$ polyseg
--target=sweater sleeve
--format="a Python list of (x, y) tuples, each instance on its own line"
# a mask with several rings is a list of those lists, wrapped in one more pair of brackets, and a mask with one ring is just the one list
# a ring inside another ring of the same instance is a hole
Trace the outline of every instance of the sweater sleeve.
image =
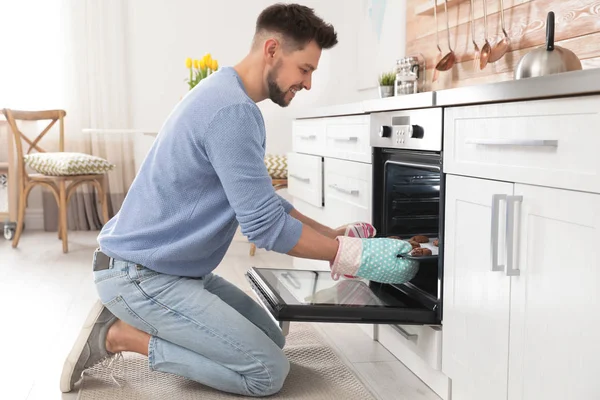
[(282, 205), (286, 213), (289, 214), (294, 208), (294, 206), (280, 195), (278, 195), (280, 199)]
[(249, 104), (235, 104), (222, 108), (215, 116), (208, 127), (203, 141), (207, 156), (213, 167), (224, 189), (227, 198), (235, 213), (243, 234), (258, 247), (286, 254), (298, 243), (302, 229), (302, 223), (289, 215), (286, 211), (289, 203), (275, 193), (264, 160), (264, 149), (262, 145), (264, 133), (261, 127), (259, 110)]

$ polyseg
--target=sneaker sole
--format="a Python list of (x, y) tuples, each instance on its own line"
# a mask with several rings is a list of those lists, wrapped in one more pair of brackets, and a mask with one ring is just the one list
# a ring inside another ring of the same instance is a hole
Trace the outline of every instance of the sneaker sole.
[(100, 300), (98, 300), (91, 309), (86, 320), (81, 329), (78, 337), (72, 349), (64, 363), (63, 370), (61, 375), (60, 386), (61, 392), (65, 393), (69, 392), (73, 389), (71, 386), (71, 379), (76, 365), (97, 320), (104, 308), (104, 306)]

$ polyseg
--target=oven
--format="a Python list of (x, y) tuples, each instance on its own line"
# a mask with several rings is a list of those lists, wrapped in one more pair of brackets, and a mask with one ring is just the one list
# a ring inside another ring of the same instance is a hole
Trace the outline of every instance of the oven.
[(372, 221), (377, 231), (377, 237), (394, 236), (405, 240), (417, 235), (428, 236), (429, 242), (420, 245), (431, 250), (432, 256), (418, 257), (405, 256), (419, 262), (419, 271), (411, 281), (403, 284), (385, 284), (359, 279), (340, 278), (337, 282), (332, 279), (329, 271), (261, 268), (253, 267), (245, 275), (251, 287), (264, 307), (286, 332), (290, 321), (332, 322), (404, 325), (440, 325), (442, 317), (443, 257), (443, 206), (444, 181), (442, 171), (442, 108), (428, 108), (423, 109), (375, 113), (371, 114), (370, 139), (372, 150), (373, 180)]

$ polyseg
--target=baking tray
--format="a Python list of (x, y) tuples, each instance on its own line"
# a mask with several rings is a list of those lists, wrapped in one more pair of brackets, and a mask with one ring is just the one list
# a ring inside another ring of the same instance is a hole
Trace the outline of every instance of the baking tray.
[(433, 245), (433, 241), (438, 238), (430, 238), (428, 243), (420, 243), (421, 247), (430, 249), (432, 252), (432, 256), (412, 256), (408, 254), (402, 255), (397, 255), (399, 257), (412, 260), (421, 262), (434, 260), (438, 259), (439, 252), (439, 248)]

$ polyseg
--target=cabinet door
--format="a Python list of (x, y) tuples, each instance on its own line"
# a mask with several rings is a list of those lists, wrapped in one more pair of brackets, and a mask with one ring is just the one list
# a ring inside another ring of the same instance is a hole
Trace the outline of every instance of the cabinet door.
[(600, 301), (600, 195), (516, 184), (515, 195), (522, 196), (522, 203), (516, 205), (515, 220), (521, 222), (515, 226), (515, 272), (512, 278), (509, 383), (509, 400), (531, 400), (596, 399), (600, 397), (600, 382), (598, 374), (600, 315), (598, 308)]
[[(509, 183), (448, 175), (446, 183), (444, 265), (444, 291), (442, 364), (443, 372), (452, 379), (453, 400), (507, 400), (507, 382), (510, 293), (510, 280), (502, 271), (492, 271), (492, 248), (501, 249), (504, 245), (491, 237), (502, 238), (506, 229), (501, 222), (492, 236), (492, 207), (494, 195), (512, 195), (514, 185)], [(496, 207), (498, 217), (505, 215), (503, 207)], [(502, 252), (498, 250), (497, 261), (502, 264)]]

